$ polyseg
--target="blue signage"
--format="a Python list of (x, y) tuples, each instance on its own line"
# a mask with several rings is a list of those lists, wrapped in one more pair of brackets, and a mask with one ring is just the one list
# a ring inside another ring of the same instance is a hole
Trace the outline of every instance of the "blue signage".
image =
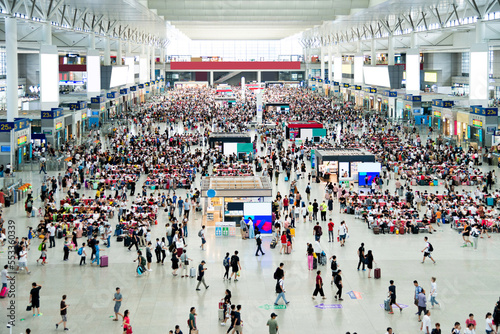
[(333, 84), (335, 86), (339, 86), (339, 82), (334, 81)]
[(122, 95), (126, 95), (128, 93), (128, 89), (126, 88), (122, 88), (124, 89), (120, 89), (120, 94)]
[(343, 86), (345, 88), (349, 88), (350, 86), (350, 84), (346, 83), (344, 83)]
[(0, 122), (0, 132), (10, 132), (11, 130), (18, 131), (28, 128), (29, 128), (30, 124), (30, 123), (29, 119), (25, 118), (16, 118), (14, 122)]
[(130, 89), (131, 92), (137, 91), (137, 86), (131, 86)]
[(92, 97), (91, 99), (91, 103), (103, 103), (104, 101), (104, 97), (100, 96), (96, 96), (98, 97)]
[(407, 101), (420, 102), (421, 100), (421, 96), (409, 94), (406, 94), (404, 99)]
[(471, 110), (470, 113), (473, 114), (484, 116), (498, 116), (498, 108), (484, 108), (480, 106), (471, 106)]
[(70, 103), (69, 106), (70, 110), (81, 110), (86, 108), (87, 107), (87, 103), (84, 101), (79, 101), (75, 103)]
[(396, 91), (386, 90), (385, 90), (383, 95), (389, 97), (397, 97), (397, 93)]
[(48, 111), (41, 111), (41, 118), (44, 119), (54, 119), (63, 116), (63, 109), (61, 108), (52, 108), (52, 110)]
[(116, 98), (116, 92), (109, 92), (106, 97), (109, 99), (113, 99)]
[(140, 89), (144, 89), (144, 84), (139, 84), (138, 87)]

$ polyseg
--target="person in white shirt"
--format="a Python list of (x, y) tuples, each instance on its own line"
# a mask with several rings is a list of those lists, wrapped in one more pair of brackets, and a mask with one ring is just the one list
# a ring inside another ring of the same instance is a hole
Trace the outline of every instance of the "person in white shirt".
[(431, 334), (432, 327), (431, 323), (431, 319), (430, 317), (431, 313), (430, 310), (427, 310), (423, 318), (423, 320), (421, 324), (421, 331), (426, 334)]
[(488, 312), (486, 315), (485, 328), (486, 334), (489, 334), (496, 333), (493, 328), (493, 322), (492, 313)]
[(49, 248), (55, 247), (55, 239), (56, 229), (54, 225), (52, 224), (49, 229), (50, 234), (49, 239)]
[(436, 301), (437, 291), (437, 286), (436, 279), (437, 278), (433, 277), (431, 279), (431, 286), (430, 297), (430, 301), (433, 308), (435, 304), (437, 305), (441, 305)]
[(22, 269), (24, 268), (26, 270), (27, 274), (29, 274), (31, 273), (28, 268), (27, 265), (27, 253), (26, 246), (23, 245), (23, 247), (20, 253), (19, 254), (19, 268)]
[(345, 221), (342, 221), (340, 227), (339, 225), (338, 233), (339, 239), (341, 246), (344, 246), (346, 237), (347, 237), (348, 229), (346, 225)]

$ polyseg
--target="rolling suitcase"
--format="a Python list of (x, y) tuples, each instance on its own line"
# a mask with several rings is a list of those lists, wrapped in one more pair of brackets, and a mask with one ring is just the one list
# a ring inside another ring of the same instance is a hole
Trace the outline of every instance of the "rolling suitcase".
[(319, 264), (322, 265), (326, 265), (327, 262), (327, 258), (325, 253), (323, 251), (319, 257)]
[(494, 206), (494, 199), (493, 197), (489, 197), (488, 199), (487, 197), (487, 205), (490, 206)]
[(276, 239), (273, 239), (270, 245), (270, 246), (271, 249), (275, 249), (277, 244), (277, 243)]
[(225, 317), (224, 316), (224, 311), (223, 309), (219, 309), (218, 312), (218, 320), (220, 321), (224, 321)]
[(380, 233), (380, 228), (378, 227), (373, 227), (373, 233), (377, 235)]
[(63, 237), (63, 231), (60, 229), (58, 229), (57, 232), (57, 237), (58, 239), (62, 239)]
[(381, 269), (379, 268), (375, 268), (374, 273), (374, 278), (376, 279), (380, 279), (381, 277)]
[(291, 243), (288, 243), (286, 249), (286, 254), (290, 254), (292, 250), (292, 248)]
[(128, 236), (127, 235), (124, 239), (124, 247), (129, 247), (131, 243), (131, 238)]
[(108, 256), (104, 255), (100, 257), (100, 267), (108, 267)]
[(412, 226), (412, 234), (419, 234), (419, 227), (417, 226)]
[(390, 299), (386, 299), (385, 301), (384, 299), (384, 310), (387, 311), (391, 311)]
[(8, 288), (6, 287), (4, 287), (0, 292), (0, 298), (6, 298), (8, 292)]
[(400, 227), (399, 230), (399, 234), (404, 234), (405, 232), (405, 228), (404, 227)]
[(190, 277), (192, 278), (196, 277), (196, 269), (193, 267), (191, 267), (190, 270)]
[(317, 269), (317, 262), (318, 264), (317, 258), (314, 258), (313, 261), (313, 269)]

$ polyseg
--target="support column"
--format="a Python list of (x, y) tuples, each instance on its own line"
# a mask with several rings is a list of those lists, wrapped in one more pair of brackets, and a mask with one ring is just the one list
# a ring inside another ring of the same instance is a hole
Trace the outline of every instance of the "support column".
[(121, 39), (118, 39), (117, 42), (117, 62), (116, 60), (117, 65), (122, 65), (123, 52), (122, 43)]
[(151, 81), (150, 72), (150, 67), (151, 69), (150, 62), (150, 57), (151, 51), (149, 46), (145, 46), (145, 50), (146, 64), (146, 81)]
[(100, 79), (101, 81), (100, 68), (101, 70), (100, 61), (100, 54), (98, 50), (90, 49), (87, 52), (86, 67), (87, 65), (87, 98), (94, 97), (100, 95), (101, 90), (101, 86)]
[(151, 46), (151, 65), (151, 81), (156, 80), (156, 76), (155, 72), (156, 66), (155, 67), (156, 62), (155, 55), (155, 50), (154, 46)]
[(110, 38), (105, 36), (104, 41), (105, 46), (104, 51), (104, 64), (105, 66), (109, 66), (111, 65), (110, 50)]
[(210, 79), (209, 83), (211, 87), (212, 86), (214, 85), (214, 71), (210, 71)]
[[(488, 107), (488, 94), (489, 80), (488, 76), (489, 60), (489, 48), (487, 43), (471, 44), (470, 61), (470, 71), (471, 75), (469, 79), (470, 91), (469, 99), (470, 105), (481, 105), (484, 107)], [(481, 40), (480, 37), (476, 40)]]
[(418, 49), (409, 49), (406, 54), (406, 94), (413, 94), (420, 95), (420, 54)]
[(333, 69), (333, 65), (332, 60), (333, 62), (332, 55), (332, 48), (331, 44), (328, 48), (328, 80), (330, 81), (330, 85), (333, 85), (333, 78), (332, 73)]
[(395, 64), (394, 57), (394, 42), (392, 34), (390, 34), (388, 38), (388, 65), (393, 65)]
[(244, 102), (246, 101), (245, 92), (245, 77), (241, 77), (241, 84), (242, 94), (242, 98)]
[(257, 71), (257, 82), (260, 83), (261, 83), (261, 71), (259, 71), (261, 70)]
[(51, 45), (42, 45), (40, 49), (40, 106), (41, 110), (49, 110), (52, 108), (57, 108), (59, 105), (59, 63), (57, 46)]
[(320, 58), (321, 70), (320, 77), (323, 83), (324, 83), (325, 75), (325, 62), (324, 51), (324, 47), (321, 47)]
[(374, 66), (376, 65), (376, 41), (372, 36), (371, 43), (371, 65)]
[(17, 37), (17, 23), (16, 18), (10, 17), (5, 17), (5, 29), (6, 51), (6, 79), (7, 85), (6, 89), (7, 109), (7, 122), (13, 122), (18, 116), (18, 68)]
[(363, 84), (363, 73), (364, 57), (363, 53), (357, 53), (354, 58), (354, 83), (359, 84)]
[(341, 82), (342, 82), (342, 55), (339, 53), (335, 55), (334, 60), (334, 81)]
[(92, 31), (89, 35), (89, 49), (94, 50), (95, 50), (95, 35)]
[(42, 28), (43, 34), (43, 44), (48, 45), (52, 45), (52, 27), (50, 23), (45, 23), (47, 24), (43, 24)]

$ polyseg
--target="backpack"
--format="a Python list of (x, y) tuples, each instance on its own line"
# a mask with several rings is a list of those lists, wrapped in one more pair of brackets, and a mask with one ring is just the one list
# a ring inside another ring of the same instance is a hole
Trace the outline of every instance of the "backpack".
[(334, 262), (332, 259), (331, 264), (331, 270), (333, 271), (337, 271), (337, 268), (338, 266), (335, 260)]
[(434, 250), (432, 245), (433, 244), (429, 243), (428, 251), (431, 252)]
[(273, 278), (277, 280), (277, 279), (281, 279), (278, 277), (278, 272), (279, 268), (277, 268), (273, 276)]
[(83, 253), (83, 247), (81, 247), (80, 249), (79, 247), (78, 254), (79, 255), (81, 256)]
[(308, 195), (310, 192), (310, 188), (308, 185), (305, 190), (305, 191)]
[(43, 243), (40, 243), (39, 247), (38, 248), (39, 251), (42, 251)]
[(198, 233), (198, 237), (202, 237), (203, 235), (202, 230), (203, 232), (202, 228)]
[(229, 257), (228, 259), (227, 257), (223, 259), (223, 266), (225, 267), (229, 266)]

